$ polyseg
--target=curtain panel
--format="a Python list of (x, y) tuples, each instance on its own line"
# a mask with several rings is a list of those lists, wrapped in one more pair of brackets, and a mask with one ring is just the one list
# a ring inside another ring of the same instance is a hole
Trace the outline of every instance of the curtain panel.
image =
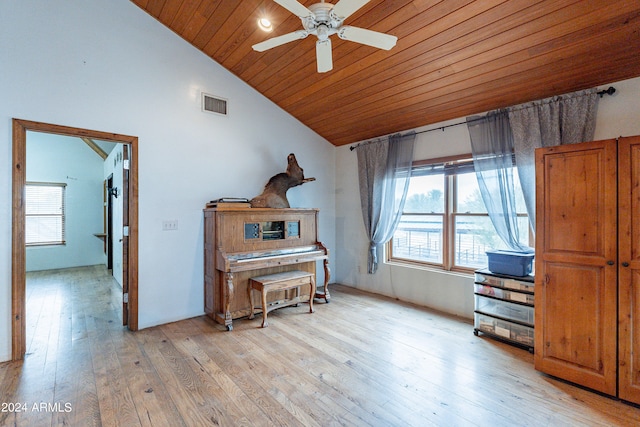
[(515, 106), (508, 108), (509, 120), (512, 129), (514, 148), (518, 173), (532, 230), (535, 230), (535, 148), (592, 141), (594, 136), (598, 101), (597, 88), (580, 91)]
[(467, 118), (467, 125), (470, 135), (474, 167), (481, 195), (491, 221), (498, 235), (509, 248), (516, 251), (532, 251), (529, 247), (521, 244), (517, 220), (515, 185), (513, 179), (513, 155), (514, 143), (507, 110), (489, 112), (486, 116), (480, 117), (476, 116)]
[(365, 227), (369, 239), (368, 262), (368, 274), (374, 274), (377, 270), (378, 258), (382, 245), (390, 240), (396, 229), (401, 217), (411, 174), (415, 136), (415, 131), (405, 135), (398, 134), (372, 141), (357, 148), (358, 170), (362, 213)]

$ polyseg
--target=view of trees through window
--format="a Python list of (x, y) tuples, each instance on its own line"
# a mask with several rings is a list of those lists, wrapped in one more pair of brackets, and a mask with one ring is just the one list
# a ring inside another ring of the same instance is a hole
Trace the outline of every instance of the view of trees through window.
[[(397, 261), (405, 260), (439, 266), (448, 270), (453, 268), (474, 269), (487, 267), (486, 250), (507, 248), (495, 231), (483, 202), (474, 172), (467, 172), (446, 176), (443, 172), (411, 177), (411, 179), (403, 215), (391, 243), (391, 258)], [(514, 179), (519, 198), (516, 203), (518, 214), (518, 225), (521, 243), (528, 244), (528, 219), (515, 168)]]

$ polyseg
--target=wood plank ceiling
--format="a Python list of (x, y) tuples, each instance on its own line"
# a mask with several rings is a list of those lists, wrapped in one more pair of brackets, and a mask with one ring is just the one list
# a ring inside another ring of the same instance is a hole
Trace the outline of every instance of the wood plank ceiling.
[[(316, 70), (315, 35), (260, 53), (252, 50), (251, 45), (269, 38), (302, 29), (300, 19), (271, 0), (130, 0), (333, 144), (338, 146), (520, 103), (640, 76), (640, 0), (413, 0), (371, 0), (344, 23), (398, 36), (397, 45), (389, 52), (332, 37), (334, 69), (320, 75)], [(268, 34), (257, 28), (257, 18), (267, 15), (275, 25), (274, 31)], [(318, 0), (299, 0), (307, 7)]]

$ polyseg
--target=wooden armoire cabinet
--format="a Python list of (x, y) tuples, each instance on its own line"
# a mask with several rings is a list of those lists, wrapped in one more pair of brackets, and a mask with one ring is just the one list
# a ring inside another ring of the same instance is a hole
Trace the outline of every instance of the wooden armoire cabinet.
[(535, 368), (546, 373), (631, 402), (640, 403), (640, 137), (627, 137), (618, 139), (536, 149), (536, 255)]

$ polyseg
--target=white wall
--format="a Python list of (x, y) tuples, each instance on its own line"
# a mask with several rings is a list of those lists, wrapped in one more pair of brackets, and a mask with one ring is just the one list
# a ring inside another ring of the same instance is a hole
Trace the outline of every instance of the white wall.
[(92, 234), (102, 232), (103, 224), (102, 197), (103, 171), (103, 160), (79, 138), (33, 132), (27, 132), (27, 181), (66, 183), (65, 196), (65, 212), (66, 220), (65, 233), (66, 245), (28, 247), (26, 251), (26, 271), (32, 271), (74, 267), (99, 264), (104, 262), (103, 242)]
[(611, 96), (606, 95), (600, 99), (595, 131), (594, 140), (600, 140), (614, 138), (621, 136), (631, 136), (640, 135), (640, 78), (635, 78), (607, 85), (600, 86), (601, 89), (605, 89), (609, 86), (616, 87), (616, 92)]
[[(320, 238), (331, 250), (331, 265), (335, 265), (335, 148), (330, 144), (152, 18), (128, 0), (3, 0), (0, 4), (0, 169), (0, 360), (10, 359), (11, 272), (11, 117), (139, 137), (139, 324), (141, 328), (203, 314), (203, 205), (208, 200), (225, 196), (252, 197), (259, 194), (269, 177), (285, 170), (287, 154), (294, 152), (306, 175), (318, 180), (290, 190), (288, 195), (292, 207), (320, 207)], [(202, 91), (229, 99), (229, 117), (223, 117), (201, 112), (200, 95)], [(162, 220), (178, 220), (177, 231), (161, 231)], [(323, 280), (321, 268), (318, 279)]]
[[(336, 244), (339, 249), (335, 277), (337, 282), (365, 290), (389, 296), (468, 318), (473, 318), (473, 278), (469, 275), (387, 264), (379, 264), (377, 273), (373, 275), (367, 274), (367, 255), (368, 243), (360, 209), (356, 153), (349, 151), (349, 146), (338, 147), (336, 159)], [(627, 136), (640, 135), (640, 78), (612, 83), (618, 91), (612, 96), (605, 96), (600, 100), (595, 135), (596, 140)], [(465, 125), (461, 125), (418, 135), (414, 156), (416, 160), (471, 153), (469, 134)], [(463, 118), (416, 129), (418, 131), (436, 128), (454, 123), (464, 122)], [(602, 90), (610, 85), (603, 85)]]

